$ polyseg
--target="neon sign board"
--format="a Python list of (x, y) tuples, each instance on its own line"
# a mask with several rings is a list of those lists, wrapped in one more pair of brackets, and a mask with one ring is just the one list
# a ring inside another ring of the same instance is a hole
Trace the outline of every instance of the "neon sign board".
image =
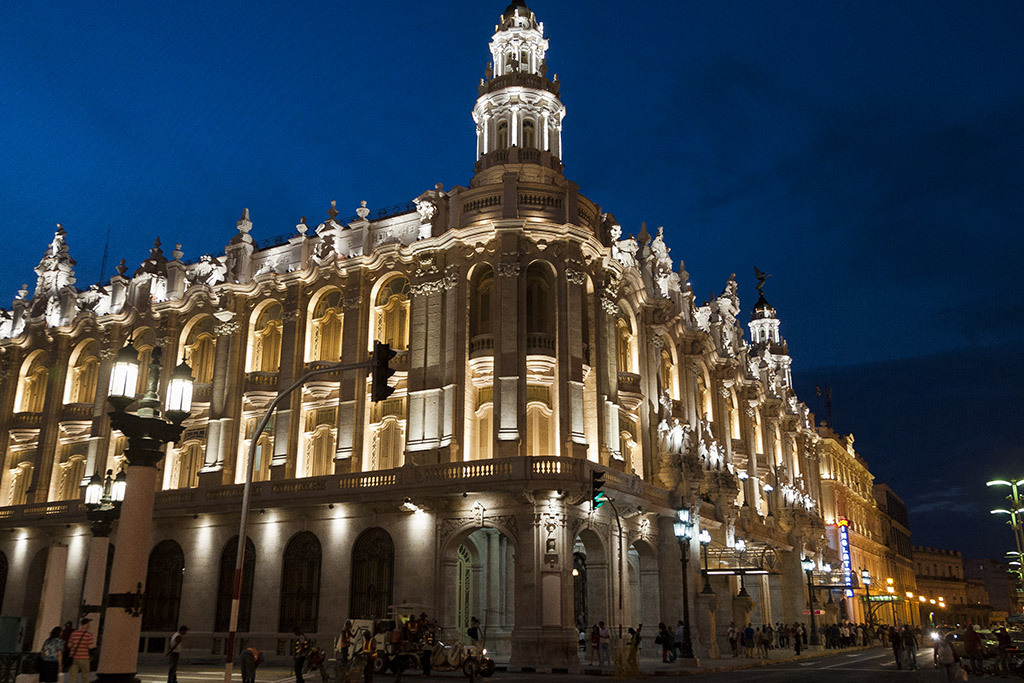
[[(847, 586), (851, 586), (851, 564), (848, 529), (850, 523), (848, 519), (843, 518), (838, 520), (839, 534), (839, 542), (844, 582)], [(844, 592), (847, 598), (852, 598), (854, 595), (852, 588), (846, 588)]]

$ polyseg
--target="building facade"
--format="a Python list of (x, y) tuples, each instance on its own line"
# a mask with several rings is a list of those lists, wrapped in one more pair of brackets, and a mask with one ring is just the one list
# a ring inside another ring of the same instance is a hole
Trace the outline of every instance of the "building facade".
[(965, 578), (963, 557), (959, 551), (924, 547), (914, 545), (913, 550), (917, 584), (920, 592), (918, 597), (922, 620), (922, 624), (940, 625), (944, 624), (965, 626), (971, 624), (988, 627), (992, 618), (993, 608), (983, 582)]
[[(48, 627), (80, 612), (85, 567), (96, 551), (81, 505), (83, 483), (124, 463), (125, 436), (111, 429), (105, 399), (113, 358), (130, 341), (142, 364), (140, 395), (153, 371), (166, 380), (175, 364), (187, 360), (196, 381), (194, 408), (180, 440), (168, 446), (159, 473), (143, 615), (143, 649), (155, 653), (179, 623), (191, 626), (186, 656), (223, 653), (247, 452), (254, 452), (252, 510), (239, 623), (243, 641), (284, 656), (293, 627), (330, 644), (347, 619), (378, 619), (415, 608), (435, 616), (447, 637), (458, 637), (477, 615), (492, 653), (520, 665), (575, 663), (578, 624), (673, 623), (683, 615), (683, 565), (698, 655), (717, 656), (730, 622), (807, 622), (809, 608), (852, 586), (830, 530), (841, 514), (855, 522), (855, 549), (873, 558), (886, 552), (872, 508), (870, 477), (858, 470), (849, 496), (823, 492), (853, 456), (834, 436), (822, 434), (791, 386), (791, 359), (776, 312), (760, 289), (746, 332), (737, 283), (731, 277), (713, 300), (696, 302), (684, 265), (671, 259), (661, 228), (632, 236), (564, 174), (560, 137), (565, 113), (557, 77), (549, 78), (543, 26), (523, 2), (513, 2), (502, 15), (489, 45), (493, 61), (477, 88), (475, 169), (468, 186), (429, 188), (405, 206), (374, 212), (364, 203), (345, 219), (333, 201), (322, 221), (301, 221), (289, 235), (259, 241), (247, 209), (222, 253), (186, 261), (180, 244), (167, 255), (159, 241), (136, 270), (122, 263), (108, 284), (76, 289), (69, 234), (60, 226), (36, 269), (36, 287), (24, 289), (0, 320), (0, 400), (2, 612)], [(266, 431), (254, 433), (267, 405), (311, 369), (365, 361), (376, 340), (398, 349), (393, 396), (374, 404), (365, 370), (341, 370), (306, 382), (281, 403)], [(711, 538), (676, 540), (672, 525), (682, 507)], [(591, 473), (602, 472), (613, 505), (591, 509)]]
[(886, 545), (885, 564), (886, 570), (885, 581), (881, 586), (887, 590), (891, 587), (898, 601), (894, 610), (898, 616), (898, 621), (913, 625), (919, 625), (919, 607), (916, 599), (918, 592), (907, 509), (903, 499), (886, 483), (875, 483), (872, 490), (879, 511), (881, 515), (882, 533)]

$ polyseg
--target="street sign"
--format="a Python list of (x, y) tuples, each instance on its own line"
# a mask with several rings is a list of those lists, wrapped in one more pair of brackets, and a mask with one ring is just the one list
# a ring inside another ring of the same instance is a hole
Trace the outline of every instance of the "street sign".
[(861, 602), (899, 602), (903, 600), (902, 596), (887, 594), (883, 594), (879, 595), (869, 595), (860, 596)]

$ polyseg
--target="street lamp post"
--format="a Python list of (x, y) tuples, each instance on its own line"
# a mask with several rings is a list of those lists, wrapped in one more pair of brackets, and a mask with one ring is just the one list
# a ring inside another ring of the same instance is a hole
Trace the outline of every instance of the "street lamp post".
[(1008, 486), (1012, 492), (1005, 498), (1012, 504), (1011, 510), (1001, 509), (993, 509), (990, 514), (1007, 514), (1010, 518), (1009, 524), (1013, 530), (1017, 552), (1017, 560), (1024, 566), (1024, 527), (1022, 513), (1024, 513), (1024, 496), (1022, 492), (1024, 488), (1024, 479), (1016, 480), (994, 480), (986, 482), (986, 486)]
[(702, 594), (713, 594), (714, 592), (710, 585), (708, 571), (708, 546), (712, 541), (710, 533), (707, 529), (702, 529), (697, 536), (702, 549), (704, 564), (704, 585), (702, 590)]
[(83, 592), (82, 617), (88, 616), (99, 625), (98, 617), (102, 609), (103, 590), (110, 536), (113, 523), (118, 519), (125, 492), (126, 476), (123, 470), (115, 477), (112, 470), (108, 470), (104, 479), (93, 473), (85, 490), (85, 500), (86, 516), (91, 526), (92, 540), (91, 538)]
[(813, 559), (806, 557), (801, 561), (801, 566), (805, 571), (807, 579), (808, 601), (810, 624), (810, 645), (819, 647), (820, 643), (815, 616), (815, 602), (814, 589), (812, 581), (813, 577), (813, 571), (815, 564)]
[(866, 593), (865, 610), (869, 627), (873, 629), (874, 623), (874, 615), (870, 599), (870, 587), (872, 580), (870, 573), (866, 568), (862, 568), (861, 575), (862, 583), (864, 584)]
[(116, 358), (112, 371), (108, 400), (113, 409), (110, 413), (111, 426), (126, 436), (128, 441), (125, 457), (127, 462), (117, 544), (110, 579), (110, 591), (105, 612), (104, 645), (100, 657), (98, 676), (99, 683), (132, 683), (136, 676), (139, 640), (144, 601), (144, 592), (157, 478), (157, 465), (164, 456), (163, 447), (179, 438), (183, 428), (182, 423), (191, 410), (192, 382), (191, 370), (185, 362), (176, 367), (167, 386), (163, 412), (159, 396), (162, 352), (159, 347), (153, 350), (146, 390), (134, 414), (126, 411), (134, 401), (138, 372), (137, 354), (130, 340)]
[(691, 521), (691, 516), (689, 508), (680, 508), (677, 512), (677, 518), (674, 524), (674, 533), (679, 544), (681, 554), (682, 574), (683, 608), (683, 636), (679, 656), (685, 658), (694, 658), (693, 652), (689, 608), (688, 575), (689, 545), (693, 535), (694, 525)]

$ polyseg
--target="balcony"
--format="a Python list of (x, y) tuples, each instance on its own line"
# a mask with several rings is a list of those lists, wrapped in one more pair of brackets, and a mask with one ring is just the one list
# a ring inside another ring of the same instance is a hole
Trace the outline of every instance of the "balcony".
[(19, 412), (12, 415), (11, 428), (16, 429), (37, 429), (41, 427), (42, 416), (42, 412)]
[(487, 334), (481, 334), (471, 338), (469, 344), (469, 358), (493, 355), (494, 339), (493, 335)]
[(540, 355), (555, 356), (555, 336), (545, 333), (528, 333), (526, 337), (526, 351), (528, 355)]
[(64, 405), (61, 417), (61, 421), (65, 422), (74, 421), (91, 421), (93, 409), (93, 404), (89, 403), (70, 403)]
[(246, 374), (245, 392), (276, 392), (278, 385), (278, 372), (260, 372), (250, 372)]
[(618, 384), (618, 392), (622, 393), (637, 394), (641, 394), (640, 385), (640, 377), (638, 374), (629, 372), (617, 372)]

